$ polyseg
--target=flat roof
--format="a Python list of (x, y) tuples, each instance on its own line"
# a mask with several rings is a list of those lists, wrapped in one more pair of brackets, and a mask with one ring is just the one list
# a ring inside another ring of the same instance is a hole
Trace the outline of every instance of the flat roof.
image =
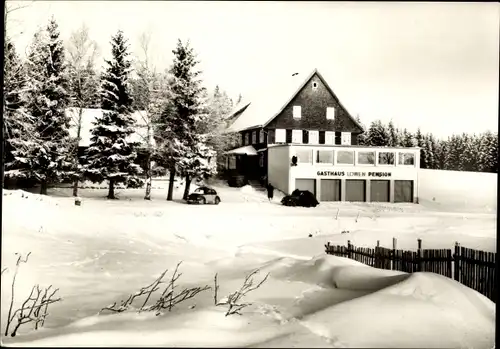
[(377, 150), (402, 150), (400, 149), (407, 150), (419, 150), (423, 148), (419, 147), (390, 147), (380, 146), (380, 147), (360, 145), (338, 145), (316, 144), (298, 144), (289, 143), (285, 144), (272, 144), (268, 145), (268, 148), (275, 147), (291, 146), (291, 147), (295, 146), (306, 147), (321, 147), (344, 148), (365, 148)]

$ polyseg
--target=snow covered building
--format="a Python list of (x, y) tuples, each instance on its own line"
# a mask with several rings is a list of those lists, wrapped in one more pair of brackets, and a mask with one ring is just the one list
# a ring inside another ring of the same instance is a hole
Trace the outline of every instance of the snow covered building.
[(293, 74), (283, 81), (263, 88), (252, 100), (241, 103), (233, 110), (229, 117), (231, 123), (226, 132), (237, 132), (241, 134), (241, 146), (226, 153), (228, 170), (243, 176), (248, 180), (264, 179), (278, 189), (289, 194), (295, 189), (308, 190), (314, 193), (319, 201), (406, 202), (416, 202), (418, 197), (417, 179), (420, 155), (420, 148), (398, 148), (358, 146), (357, 136), (364, 132), (363, 127), (350, 115), (317, 69), (306, 75)]

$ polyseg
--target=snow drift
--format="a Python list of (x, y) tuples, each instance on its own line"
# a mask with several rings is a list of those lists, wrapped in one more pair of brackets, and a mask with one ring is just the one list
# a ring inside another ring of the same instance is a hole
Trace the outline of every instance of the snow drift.
[[(244, 203), (191, 208), (187, 205), (163, 200), (107, 201), (87, 198), (82, 206), (74, 206), (72, 197), (51, 198), (19, 191), (5, 191), (2, 248), (2, 265), (10, 268), (15, 260), (14, 252), (32, 252), (30, 263), (23, 265), (18, 278), (19, 294), (18, 302), (34, 283), (59, 287), (63, 301), (49, 309), (46, 327), (36, 332), (26, 328), (14, 338), (2, 338), (3, 344), (15, 346), (134, 346), (273, 347), (356, 347), (490, 348), (494, 345), (495, 325), (495, 305), (484, 296), (448, 278), (430, 273), (409, 274), (372, 268), (351, 260), (323, 254), (323, 245), (329, 237), (348, 238), (355, 244), (362, 240), (371, 245), (379, 238), (384, 245), (396, 230), (415, 241), (416, 233), (425, 231), (424, 243), (429, 244), (431, 236), (443, 236), (442, 227), (467, 223), (464, 234), (479, 224), (484, 217), (478, 216), (471, 222), (455, 215), (438, 216), (434, 211), (428, 218), (425, 211), (382, 212), (374, 219), (364, 216), (354, 225), (354, 219), (362, 206), (344, 205), (338, 220), (332, 218), (335, 212), (329, 204), (316, 210), (295, 210), (276, 204)], [(151, 283), (166, 268), (173, 268), (180, 259), (184, 261), (181, 269), (183, 285), (212, 285), (214, 273), (219, 273), (220, 295), (227, 295), (240, 287), (246, 273), (260, 267), (260, 275), (271, 274), (267, 282), (244, 299), (253, 304), (240, 316), (224, 316), (225, 308), (213, 306), (213, 292), (207, 291), (172, 312), (157, 317), (148, 313), (97, 314), (100, 309)], [(10, 270), (2, 276), (2, 327), (10, 295)], [(334, 233), (307, 238), (310, 229), (328, 229), (350, 229), (350, 234)], [(239, 189), (220, 189), (224, 198), (241, 193)], [(182, 215), (197, 219), (181, 220)], [(428, 219), (424, 225), (416, 220)], [(483, 230), (492, 230), (488, 224)]]

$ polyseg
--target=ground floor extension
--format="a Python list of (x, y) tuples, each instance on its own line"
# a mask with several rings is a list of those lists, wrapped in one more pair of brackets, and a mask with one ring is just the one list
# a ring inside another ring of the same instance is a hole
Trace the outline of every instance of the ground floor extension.
[(297, 145), (280, 145), (267, 148), (267, 179), (275, 187), (288, 194), (296, 189), (307, 190), (315, 194), (318, 201), (383, 202), (406, 202), (413, 203), (418, 202), (418, 184), (417, 180), (420, 154), (418, 148), (399, 148), (347, 146)]

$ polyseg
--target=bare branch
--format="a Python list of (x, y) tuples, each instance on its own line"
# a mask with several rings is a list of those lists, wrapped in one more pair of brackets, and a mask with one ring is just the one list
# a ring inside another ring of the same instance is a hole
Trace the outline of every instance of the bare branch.
[(269, 273), (256, 285), (254, 286), (254, 282), (253, 277), (261, 270), (257, 269), (246, 276), (244, 280), (243, 284), (240, 289), (231, 294), (223, 301), (219, 303), (216, 303), (216, 305), (228, 305), (228, 309), (225, 316), (228, 316), (234, 314), (242, 315), (240, 311), (244, 308), (251, 305), (251, 303), (241, 303), (241, 299), (248, 293), (257, 289), (268, 279)]

